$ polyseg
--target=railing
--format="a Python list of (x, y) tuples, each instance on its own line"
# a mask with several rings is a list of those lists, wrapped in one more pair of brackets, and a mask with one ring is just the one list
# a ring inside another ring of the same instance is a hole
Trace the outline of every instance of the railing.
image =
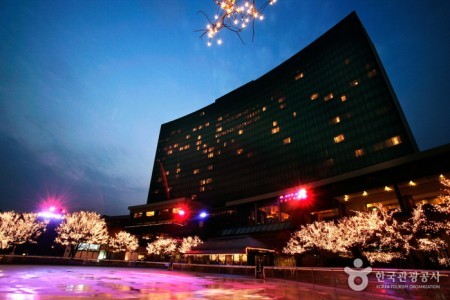
[[(388, 296), (404, 298), (443, 299), (447, 299), (450, 294), (450, 271), (442, 270), (423, 270), (401, 269), (378, 269), (373, 269), (367, 274), (368, 280), (368, 285), (360, 294), (380, 294)], [(343, 268), (307, 268), (299, 267), (295, 268), (283, 267), (266, 267), (263, 268), (263, 276), (266, 278), (289, 280), (309, 284), (347, 290), (353, 292), (349, 285), (349, 275), (345, 272)], [(414, 280), (412, 274), (417, 274)], [(354, 283), (360, 283), (357, 278)]]
[(173, 263), (172, 268), (173, 270), (182, 271), (195, 272), (206, 273), (227, 274), (232, 275), (255, 276), (255, 266), (228, 265), (199, 264), (175, 263)]

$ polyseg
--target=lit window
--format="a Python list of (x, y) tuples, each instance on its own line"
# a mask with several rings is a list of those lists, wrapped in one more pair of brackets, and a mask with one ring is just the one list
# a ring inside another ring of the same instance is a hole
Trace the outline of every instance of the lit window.
[(201, 135), (200, 134), (197, 138), (199, 141), (201, 139)]
[(344, 102), (347, 100), (347, 97), (344, 95), (341, 96), (341, 101)]
[(304, 73), (302, 72), (300, 73), (299, 73), (295, 76), (295, 80), (298, 80), (304, 77)]
[(205, 122), (205, 127), (207, 127), (211, 124), (208, 122), (206, 124)]
[(289, 136), (287, 139), (286, 137), (283, 141), (283, 144), (290, 144), (291, 143), (291, 139)]
[(176, 171), (176, 173), (180, 173), (181, 172), (181, 168), (177, 168)]
[(283, 103), (285, 101), (285, 97), (280, 98), (278, 99), (278, 103)]
[(267, 109), (267, 107), (265, 105), (262, 109), (262, 111), (266, 111)]
[(147, 211), (146, 214), (147, 217), (151, 217), (155, 215), (155, 211)]
[(286, 107), (286, 103), (284, 103), (280, 105), (280, 109), (284, 109)]
[(168, 150), (167, 153), (169, 155), (171, 155), (173, 153), (172, 150)]
[(214, 153), (213, 152), (208, 154), (208, 158), (210, 158), (214, 157)]
[(134, 214), (134, 218), (140, 218), (144, 215), (143, 214), (142, 212), (137, 212), (135, 213)]
[(341, 134), (339, 135), (334, 137), (334, 141), (335, 143), (339, 143), (345, 140), (345, 138), (343, 134)]
[(204, 192), (205, 191), (205, 187), (203, 186), (200, 187), (200, 192)]
[(319, 94), (317, 93), (313, 94), (312, 94), (310, 98), (312, 99), (310, 100), (316, 100), (319, 96)]
[(237, 155), (239, 155), (243, 153), (245, 151), (243, 150), (245, 149), (241, 148), (237, 150)]
[(273, 121), (272, 125), (274, 126), (274, 127), (278, 125), (278, 122), (277, 121)]
[(373, 69), (367, 73), (368, 78), (371, 78), (377, 75), (377, 70), (375, 69)]
[(389, 147), (394, 146), (401, 144), (401, 140), (400, 136), (395, 136), (391, 138), (386, 141), (386, 145)]
[(222, 131), (222, 127), (218, 127), (216, 130), (216, 132), (218, 132)]
[(355, 87), (355, 86), (359, 85), (359, 81), (357, 80), (353, 80), (350, 84), (350, 86)]
[(278, 128), (280, 127), (276, 127), (274, 128), (273, 128), (271, 132), (272, 132), (272, 134), (278, 133), (280, 129)]
[(333, 97), (333, 93), (330, 93), (324, 97), (325, 102), (326, 101), (330, 101), (329, 100), (333, 99), (334, 95)]
[(241, 130), (243, 129), (239, 130), (238, 134), (240, 135), (243, 134), (243, 130)]
[(207, 170), (209, 171), (213, 170), (213, 165), (208, 165)]
[(298, 115), (297, 114), (296, 112), (293, 112), (293, 116), (294, 118)]
[(198, 146), (202, 144), (202, 142), (201, 141), (197, 141), (196, 144)]
[(222, 117), (220, 117), (219, 116), (218, 121), (222, 121)]
[(340, 118), (341, 117), (337, 116), (331, 120), (331, 124), (336, 124), (341, 122)]
[(190, 139), (190, 135), (186, 135), (186, 139)]
[(193, 169), (193, 174), (199, 174), (200, 170), (199, 169), (195, 169), (194, 171)]
[(362, 149), (356, 149), (355, 152), (355, 157), (360, 157), (364, 155), (364, 149), (360, 148)]

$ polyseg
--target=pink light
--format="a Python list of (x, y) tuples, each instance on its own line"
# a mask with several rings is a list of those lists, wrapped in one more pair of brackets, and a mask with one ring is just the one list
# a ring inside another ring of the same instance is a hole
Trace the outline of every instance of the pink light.
[(178, 213), (180, 216), (184, 216), (185, 215), (185, 211), (182, 209), (181, 208), (178, 212)]
[(303, 188), (301, 189), (297, 192), (296, 199), (299, 200), (303, 200), (307, 198), (307, 193), (306, 189)]

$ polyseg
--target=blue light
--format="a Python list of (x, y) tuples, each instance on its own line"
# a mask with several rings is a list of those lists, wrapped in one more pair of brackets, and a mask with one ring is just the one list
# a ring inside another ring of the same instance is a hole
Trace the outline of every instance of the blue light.
[(199, 217), (202, 218), (202, 219), (207, 217), (208, 215), (208, 213), (204, 211), (202, 211), (201, 213), (200, 211)]

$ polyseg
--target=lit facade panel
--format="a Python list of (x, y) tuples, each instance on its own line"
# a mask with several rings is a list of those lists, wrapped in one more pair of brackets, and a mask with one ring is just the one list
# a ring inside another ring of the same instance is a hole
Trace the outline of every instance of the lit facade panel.
[(190, 197), (212, 206), (221, 206), (227, 201), (275, 191), (345, 173), (416, 152), (417, 147), (374, 48), (354, 12), (306, 48), (270, 72), (218, 99), (212, 104), (198, 111), (176, 120), (162, 125), (155, 160), (149, 192), (148, 203), (181, 197)]

